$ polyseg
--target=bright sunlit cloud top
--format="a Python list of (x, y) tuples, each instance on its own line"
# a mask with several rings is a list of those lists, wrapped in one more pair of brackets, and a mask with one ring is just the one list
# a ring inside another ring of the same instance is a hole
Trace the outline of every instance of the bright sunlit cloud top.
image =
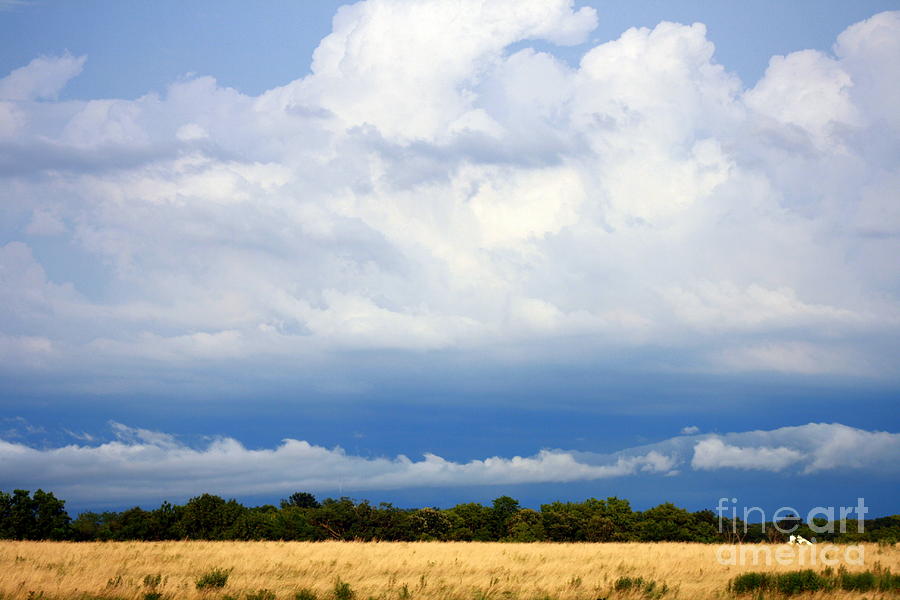
[(232, 362), (261, 357), (324, 357), (359, 349), (483, 349), (506, 343), (538, 361), (559, 340), (578, 338), (580, 350), (598, 355), (637, 347), (664, 364), (668, 351), (680, 355), (680, 367), (712, 372), (767, 371), (896, 377), (896, 363), (885, 358), (897, 340), (898, 130), (900, 12), (884, 12), (844, 30), (830, 55), (808, 49), (773, 58), (764, 78), (747, 90), (717, 61), (703, 25), (660, 24), (652, 29), (629, 29), (618, 39), (587, 50), (576, 69), (535, 50), (504, 51), (513, 42), (537, 38), (560, 44), (581, 42), (597, 23), (595, 11), (564, 2), (406, 3), (383, 0), (343, 7), (313, 56), (312, 74), (253, 98), (217, 85), (210, 76), (190, 77), (136, 100), (52, 101), (67, 80), (77, 76), (90, 56), (38, 57), (0, 80), (0, 133), (8, 231), (0, 253), (3, 280), (0, 349), (8, 369), (94, 369), (134, 359), (153, 365)]

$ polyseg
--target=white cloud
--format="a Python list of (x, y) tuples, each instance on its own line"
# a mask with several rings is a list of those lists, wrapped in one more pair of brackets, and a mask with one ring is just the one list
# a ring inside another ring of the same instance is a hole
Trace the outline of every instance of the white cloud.
[(48, 280), (45, 270), (34, 257), (29, 246), (20, 242), (12, 242), (0, 247), (0, 301), (6, 309), (15, 315), (19, 324), (29, 330), (29, 335), (16, 337), (22, 339), (49, 334), (59, 324), (54, 321), (53, 315), (66, 315), (70, 318), (78, 319), (85, 315), (80, 311), (87, 305), (70, 284), (56, 284)]
[(70, 79), (80, 74), (86, 60), (87, 56), (75, 57), (67, 54), (57, 57), (40, 57), (33, 60), (26, 66), (13, 70), (10, 74), (0, 80), (0, 100), (23, 100), (50, 99), (54, 98)]
[(53, 357), (55, 349), (53, 342), (46, 337), (32, 336), (12, 336), (0, 334), (0, 355), (7, 366), (24, 367), (29, 366), (48, 367), (47, 359)]
[(6, 138), (11, 139), (20, 131), (25, 124), (26, 120), (26, 116), (22, 110), (16, 107), (15, 102), (4, 101), (0, 101), (0, 139)]
[(767, 289), (757, 284), (752, 284), (742, 289), (728, 281), (708, 282), (697, 282), (692, 290), (675, 287), (662, 292), (670, 301), (673, 309), (684, 321), (705, 328), (741, 330), (757, 328), (761, 325), (794, 327), (818, 323), (851, 323), (860, 321), (865, 317), (848, 310), (829, 306), (807, 304), (798, 299), (794, 290), (788, 288), (776, 289)]
[(900, 46), (896, 31), (900, 24), (900, 10), (880, 13), (849, 27), (838, 36), (835, 46), (835, 53), (852, 74), (853, 85), (850, 89), (851, 100), (860, 106), (861, 114), (871, 123), (888, 123), (895, 131), (900, 130), (900, 116), (893, 101), (900, 93), (900, 66), (896, 59)]
[(705, 437), (693, 445), (692, 468), (702, 470), (729, 468), (748, 470), (781, 471), (793, 466), (805, 474), (834, 469), (849, 469), (885, 473), (896, 472), (897, 468), (892, 458), (900, 452), (900, 434), (876, 431), (867, 431), (838, 424), (811, 423), (801, 426), (780, 428), (769, 431), (756, 431)]
[(187, 141), (203, 139), (209, 137), (208, 132), (201, 126), (195, 123), (188, 123), (179, 128), (176, 133), (177, 138), (182, 141)]
[(545, 449), (530, 457), (494, 457), (466, 462), (452, 462), (433, 454), (425, 454), (421, 460), (412, 460), (402, 455), (392, 458), (367, 458), (348, 454), (340, 448), (329, 449), (299, 440), (287, 439), (273, 449), (249, 449), (233, 438), (218, 438), (202, 448), (190, 448), (167, 434), (111, 423), (117, 440), (88, 445), (94, 439), (85, 434), (71, 435), (88, 443), (48, 449), (36, 449), (23, 444), (0, 440), (0, 478), (16, 485), (50, 487), (66, 499), (87, 500), (102, 497), (112, 502), (159, 497), (161, 489), (170, 497), (185, 497), (204, 491), (226, 495), (285, 493), (294, 489), (323, 490), (361, 490), (440, 486), (483, 485), (581, 481), (633, 475), (639, 473), (665, 473), (673, 467), (672, 459), (654, 451), (638, 456), (621, 457), (601, 465), (580, 462), (569, 452)]
[(544, 39), (563, 44), (574, 44), (582, 41), (597, 24), (596, 12), (588, 6), (573, 12), (572, 0), (480, 2), (475, 0), (456, 2), (404, 2), (400, 0), (378, 0), (341, 7), (334, 19), (332, 33), (322, 40), (313, 57), (311, 76), (267, 93), (262, 100), (288, 107), (297, 105), (325, 110), (339, 119), (344, 127), (371, 125), (388, 135), (405, 139), (430, 138), (444, 135), (474, 110), (477, 84), (501, 62), (503, 49), (511, 43), (524, 39)]
[(900, 221), (896, 191), (900, 174), (896, 105), (900, 105), (896, 58), (900, 13), (881, 13), (841, 33), (832, 56), (807, 50), (774, 58), (765, 77), (748, 91), (717, 61), (703, 24), (628, 29), (617, 39), (588, 49), (575, 68), (528, 47), (509, 54), (508, 45), (533, 38), (568, 44), (583, 41), (596, 24), (595, 12), (566, 1), (448, 2), (373, 0), (343, 8), (314, 56), (312, 74), (253, 98), (221, 86), (211, 77), (187, 78), (137, 100), (51, 101), (68, 79), (82, 70), (84, 57), (39, 58), (0, 81), (0, 177), (9, 199), (2, 210), (11, 230), (0, 252), (3, 345), (53, 348), (55, 366), (94, 373), (132, 360), (188, 368), (199, 362), (229, 368), (237, 362), (273, 356), (317, 366), (341, 352), (364, 349), (481, 352), (488, 358), (513, 345), (517, 357), (540, 364), (562, 352), (595, 365), (625, 349), (661, 369), (847, 374), (895, 378), (899, 306), (895, 283)]
[(700, 430), (699, 427), (691, 425), (693, 426), (686, 426), (681, 429), (680, 433), (684, 435), (691, 435), (699, 433)]
[(680, 436), (649, 446), (626, 449), (608, 456), (559, 450), (542, 450), (532, 456), (492, 457), (455, 463), (428, 452), (418, 461), (404, 456), (371, 458), (349, 454), (339, 447), (331, 449), (288, 438), (273, 448), (249, 449), (233, 438), (219, 437), (200, 447), (189, 447), (170, 434), (111, 423), (115, 440), (100, 442), (91, 434), (66, 432), (81, 443), (52, 448), (38, 448), (0, 438), (0, 479), (18, 487), (52, 489), (64, 498), (79, 501), (102, 499), (111, 502), (187, 497), (203, 492), (231, 495), (283, 494), (300, 488), (315, 491), (389, 489), (587, 481), (617, 477), (658, 475), (679, 476), (676, 467), (684, 463), (699, 471), (726, 469), (781, 471), (792, 469), (806, 475), (832, 469), (851, 469), (883, 474), (897, 471), (893, 460), (900, 448), (900, 434), (867, 431), (836, 424), (815, 424), (764, 431), (743, 432), (721, 435)]
[(4, 430), (0, 433), (0, 437), (8, 439), (15, 438), (24, 438), (30, 436), (42, 434), (46, 433), (46, 429), (40, 426), (32, 425), (26, 418), (19, 416), (14, 417), (6, 417), (0, 418), (0, 423), (4, 424)]
[(859, 125), (860, 118), (848, 92), (853, 84), (851, 75), (844, 70), (839, 62), (811, 49), (784, 56), (775, 56), (771, 60), (765, 76), (757, 85), (745, 95), (747, 105), (758, 113), (776, 120), (782, 124), (798, 127), (813, 138), (816, 144), (823, 148), (834, 147), (835, 128), (842, 125)]
[(718, 358), (723, 365), (727, 365), (732, 371), (763, 372), (775, 372), (814, 375), (819, 374), (876, 375), (881, 361), (876, 362), (868, 360), (855, 349), (833, 344), (814, 344), (803, 342), (777, 342), (775, 343), (749, 343), (742, 347), (730, 348), (722, 352)]
[(717, 438), (710, 438), (697, 443), (694, 449), (694, 454), (691, 464), (692, 468), (702, 470), (729, 468), (780, 471), (801, 460), (802, 454), (794, 450), (784, 447), (771, 448), (767, 447), (743, 447), (728, 445)]
[(77, 433), (72, 431), (68, 429), (63, 429), (64, 433), (68, 435), (77, 440), (85, 442), (93, 442), (97, 439), (92, 435), (86, 432)]

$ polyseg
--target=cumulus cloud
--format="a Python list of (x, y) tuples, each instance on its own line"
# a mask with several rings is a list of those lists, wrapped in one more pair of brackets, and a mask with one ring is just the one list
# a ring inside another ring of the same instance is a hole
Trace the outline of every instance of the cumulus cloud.
[(726, 468), (769, 471), (782, 471), (790, 467), (797, 467), (804, 474), (833, 469), (852, 469), (888, 473), (897, 472), (897, 467), (890, 458), (900, 452), (900, 434), (876, 431), (872, 432), (837, 424), (810, 423), (802, 426), (781, 428), (769, 431), (756, 431), (707, 437), (693, 445), (692, 468), (699, 470), (709, 470)]
[(699, 471), (730, 469), (782, 471), (792, 468), (802, 474), (849, 468), (876, 473), (897, 472), (893, 459), (900, 448), (900, 434), (867, 431), (836, 424), (815, 424), (771, 430), (673, 438), (653, 445), (627, 449), (607, 455), (545, 449), (532, 456), (492, 457), (457, 463), (429, 453), (417, 460), (404, 456), (371, 458), (349, 454), (339, 447), (328, 448), (289, 438), (274, 448), (249, 449), (234, 438), (220, 437), (198, 447), (189, 446), (170, 434), (112, 423), (113, 440), (101, 442), (93, 434), (65, 432), (81, 443), (52, 448), (38, 448), (6, 438), (0, 440), (0, 479), (21, 488), (50, 487), (63, 497), (78, 501), (102, 497), (110, 501), (131, 501), (192, 496), (203, 491), (225, 495), (283, 494), (295, 490), (367, 490), (588, 481), (618, 477), (679, 475), (678, 466), (684, 463)]
[(573, 12), (570, 0), (483, 3), (472, 0), (452, 3), (440, 2), (411, 3), (396, 1), (361, 2), (340, 8), (335, 18), (332, 33), (324, 39), (314, 53), (311, 76), (265, 94), (261, 101), (288, 106), (314, 107), (336, 117), (344, 127), (371, 125), (386, 135), (406, 139), (442, 137), (455, 130), (496, 131), (493, 118), (478, 106), (476, 90), (481, 80), (501, 64), (503, 48), (522, 39), (543, 39), (560, 44), (579, 44), (597, 25), (595, 9), (585, 7)]
[(0, 80), (0, 100), (23, 100), (50, 99), (54, 98), (70, 79), (80, 74), (87, 58), (86, 56), (74, 57), (68, 54), (57, 57), (40, 57), (33, 60), (27, 65), (14, 70), (8, 75)]
[(561, 45), (583, 42), (597, 23), (595, 12), (564, 0), (477, 2), (371, 0), (342, 8), (316, 51), (310, 74), (253, 98), (204, 76), (176, 81), (164, 92), (130, 100), (52, 101), (84, 64), (85, 57), (41, 57), (0, 80), (0, 176), (6, 192), (2, 249), (4, 314), (0, 318), (3, 346), (36, 355), (54, 351), (54, 365), (98, 372), (132, 359), (154, 368), (260, 359), (317, 357), (316, 364), (351, 350), (494, 352), (497, 347), (516, 347), (516, 356), (537, 361), (568, 352), (576, 359), (600, 361), (624, 348), (654, 368), (897, 377), (898, 313), (896, 256), (900, 237), (898, 132), (900, 12), (881, 13), (842, 32), (832, 54), (805, 50), (773, 58), (764, 77), (748, 90), (720, 63), (702, 24), (637, 28), (587, 50), (576, 67), (528, 47), (511, 53), (509, 45), (537, 38)]
[(121, 501), (160, 496), (160, 490), (173, 497), (184, 497), (204, 491), (228, 495), (284, 493), (292, 489), (331, 490), (339, 487), (349, 490), (391, 489), (415, 487), (512, 484), (581, 481), (639, 474), (665, 473), (673, 467), (672, 459), (652, 450), (643, 455), (621, 456), (597, 465), (578, 461), (571, 453), (559, 450), (543, 450), (530, 457), (494, 457), (466, 462), (453, 462), (433, 454), (425, 454), (420, 461), (402, 455), (392, 458), (369, 458), (347, 454), (343, 449), (316, 446), (300, 440), (287, 439), (273, 449), (249, 449), (233, 438), (219, 438), (200, 448), (189, 447), (168, 434), (112, 423), (115, 440), (103, 443), (90, 444), (94, 438), (88, 434), (68, 434), (87, 443), (40, 450), (20, 443), (0, 440), (0, 478), (15, 485), (52, 487), (64, 497), (80, 500), (102, 497)]
[(723, 468), (749, 469), (779, 471), (801, 460), (802, 454), (795, 450), (781, 446), (776, 448), (764, 447), (742, 447), (725, 444), (721, 439), (713, 438), (698, 442), (694, 448), (694, 454), (691, 464), (693, 468), (705, 470)]

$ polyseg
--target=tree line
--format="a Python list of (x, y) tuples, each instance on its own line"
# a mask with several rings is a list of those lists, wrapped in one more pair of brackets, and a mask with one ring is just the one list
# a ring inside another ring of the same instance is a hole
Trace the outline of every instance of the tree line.
[[(740, 521), (723, 520), (711, 510), (690, 512), (668, 502), (644, 511), (634, 511), (628, 501), (614, 497), (573, 502), (555, 502), (541, 505), (539, 510), (524, 508), (510, 496), (497, 497), (488, 507), (479, 503), (463, 503), (447, 509), (430, 508), (404, 509), (385, 502), (377, 505), (347, 498), (317, 500), (311, 493), (296, 492), (276, 505), (249, 507), (208, 493), (195, 497), (181, 506), (165, 502), (153, 511), (135, 507), (119, 512), (83, 512), (72, 520), (65, 509), (65, 503), (51, 492), (15, 490), (11, 493), (0, 492), (0, 539), (97, 541), (114, 540), (283, 540), (480, 541), (535, 542), (678, 541), (716, 543), (783, 541), (786, 535), (768, 523), (745, 524)], [(846, 532), (816, 533), (798, 519), (791, 526), (791, 532), (821, 541), (845, 542), (880, 541), (894, 543), (900, 540), (900, 515), (866, 520), (860, 532), (856, 520), (847, 522)]]

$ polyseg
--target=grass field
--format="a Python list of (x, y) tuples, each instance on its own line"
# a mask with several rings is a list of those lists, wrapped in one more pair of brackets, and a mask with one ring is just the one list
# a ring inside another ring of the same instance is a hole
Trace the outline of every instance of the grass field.
[[(717, 556), (718, 546), (682, 543), (532, 544), (483, 543), (203, 542), (147, 542), (81, 543), (0, 541), (0, 599), (30, 599), (118, 598), (140, 600), (241, 599), (294, 600), (299, 590), (308, 589), (320, 600), (346, 599), (349, 591), (356, 600), (458, 599), (462, 600), (521, 599), (596, 600), (600, 598), (675, 598), (693, 600), (735, 597), (726, 587), (735, 575), (749, 571), (786, 572), (806, 568), (823, 571), (821, 559), (813, 566), (809, 548), (780, 547), (792, 564), (778, 565), (773, 556), (779, 546), (747, 546), (759, 552), (772, 552), (773, 564), (722, 565)], [(900, 571), (900, 546), (863, 545), (864, 566), (850, 565), (849, 572), (874, 569)], [(839, 589), (805, 596), (820, 598), (898, 598), (897, 592), (856, 592)], [(230, 571), (225, 587), (197, 589), (197, 579), (215, 569)], [(643, 578), (638, 586), (622, 584)], [(336, 582), (349, 584), (337, 591)], [(846, 547), (838, 547), (838, 555), (842, 556)]]

